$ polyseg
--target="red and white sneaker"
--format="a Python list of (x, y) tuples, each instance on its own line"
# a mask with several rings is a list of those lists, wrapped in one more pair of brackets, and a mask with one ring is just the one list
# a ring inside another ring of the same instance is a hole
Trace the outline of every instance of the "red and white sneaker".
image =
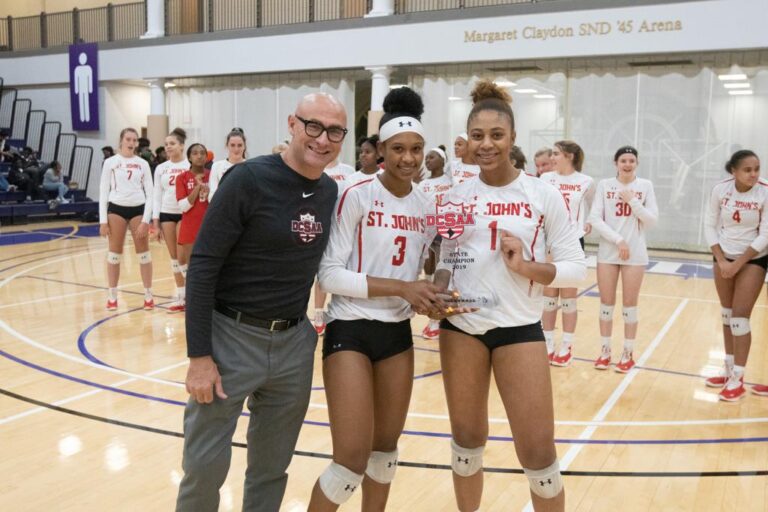
[(433, 329), (430, 322), (425, 327), (422, 332), (422, 338), (430, 340), (434, 340), (439, 338), (439, 334), (440, 332), (439, 328)]
[(153, 298), (149, 298), (151, 299), (145, 299), (144, 302), (143, 309), (146, 310), (152, 310), (155, 308), (155, 304)]
[(720, 375), (707, 378), (705, 381), (706, 386), (714, 388), (720, 388), (724, 387), (727, 382), (728, 377), (724, 375)]
[(618, 362), (614, 370), (619, 373), (626, 373), (630, 371), (635, 365), (635, 363), (632, 357), (632, 352), (624, 352), (619, 363)]
[(725, 401), (732, 402), (736, 402), (746, 395), (746, 390), (743, 384), (743, 377), (741, 377), (738, 382), (738, 386), (735, 387), (731, 387), (731, 383), (729, 378), (729, 381), (719, 394), (719, 399)]
[(565, 367), (569, 366), (572, 360), (572, 346), (568, 346), (566, 353), (562, 353), (562, 347), (559, 353), (553, 355), (551, 359), (551, 365), (559, 367)]
[(115, 300), (108, 299), (107, 301), (106, 308), (108, 311), (114, 311), (118, 309), (118, 302), (115, 298)]
[(183, 312), (185, 311), (185, 303), (183, 302), (177, 302), (170, 306), (167, 310), (167, 314), (173, 314)]
[(752, 386), (751, 391), (754, 394), (761, 396), (768, 396), (768, 386), (764, 385), (757, 384), (757, 385)]
[(603, 349), (600, 355), (594, 364), (594, 368), (598, 370), (605, 370), (609, 368), (611, 364), (611, 353), (610, 349)]

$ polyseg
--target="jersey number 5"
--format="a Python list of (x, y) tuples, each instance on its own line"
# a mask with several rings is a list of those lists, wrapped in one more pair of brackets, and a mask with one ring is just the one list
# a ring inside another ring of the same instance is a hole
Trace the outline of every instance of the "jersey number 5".
[(400, 266), (404, 263), (407, 238), (404, 236), (399, 236), (394, 239), (394, 242), (398, 249), (398, 251), (396, 255), (392, 257), (392, 266)]

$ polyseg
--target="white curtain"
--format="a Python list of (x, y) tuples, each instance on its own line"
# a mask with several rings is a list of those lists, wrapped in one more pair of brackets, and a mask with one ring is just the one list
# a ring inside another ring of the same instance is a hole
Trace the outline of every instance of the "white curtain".
[[(651, 247), (708, 251), (702, 232), (702, 221), (705, 204), (714, 183), (725, 177), (724, 163), (736, 149), (752, 149), (768, 163), (768, 68), (746, 69), (751, 95), (731, 95), (718, 78), (718, 71), (706, 68), (685, 74), (665, 71), (655, 73), (627, 72), (612, 74), (553, 74), (519, 79), (513, 76), (489, 77), (515, 82), (510, 88), (516, 120), (517, 142), (527, 156), (532, 169), (532, 155), (540, 148), (561, 139), (573, 139), (582, 146), (586, 155), (584, 172), (598, 180), (614, 175), (613, 154), (618, 147), (627, 144), (636, 146), (640, 154), (639, 176), (653, 180), (660, 207), (660, 223), (647, 235)], [(424, 121), (429, 144), (445, 143), (451, 152), (454, 136), (466, 130), (466, 117), (471, 107), (469, 94), (477, 76), (438, 77), (422, 76), (413, 78), (414, 87), (423, 94), (425, 105)], [(520, 89), (536, 91), (520, 93)]]
[(247, 152), (249, 157), (269, 153), (272, 147), (289, 138), (287, 123), (288, 115), (294, 113), (298, 101), (306, 94), (319, 91), (331, 94), (341, 101), (347, 109), (349, 134), (345, 140), (340, 158), (342, 162), (354, 165), (355, 160), (354, 121), (354, 82), (340, 80), (311, 84), (283, 84), (271, 86), (241, 86), (229, 88), (217, 87), (174, 88), (167, 92), (167, 106), (170, 130), (177, 126), (184, 128), (188, 135), (187, 143), (200, 142), (213, 151), (217, 160), (226, 157), (225, 143), (226, 136), (234, 126), (244, 129), (247, 141)]

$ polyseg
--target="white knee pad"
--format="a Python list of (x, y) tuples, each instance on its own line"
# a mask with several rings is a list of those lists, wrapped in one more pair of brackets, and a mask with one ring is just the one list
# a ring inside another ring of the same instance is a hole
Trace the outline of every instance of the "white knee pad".
[(569, 298), (561, 300), (561, 308), (563, 314), (576, 313), (577, 311), (577, 299), (573, 298)]
[(721, 311), (722, 321), (723, 325), (730, 326), (731, 323), (732, 309), (728, 308), (722, 308)]
[(600, 320), (605, 321), (613, 321), (613, 316), (615, 305), (608, 305), (600, 303), (600, 310), (599, 317), (600, 315)]
[(152, 259), (151, 254), (148, 250), (147, 252), (139, 253), (137, 254), (139, 261), (140, 264), (144, 264), (151, 263)]
[(119, 253), (115, 253), (110, 251), (107, 255), (107, 263), (112, 264), (119, 265), (121, 261), (123, 255)]
[(750, 322), (749, 318), (737, 317), (732, 317), (730, 321), (731, 332), (733, 336), (742, 336), (750, 333), (751, 331)]
[(556, 297), (546, 297), (545, 295), (544, 300), (544, 311), (550, 312), (552, 311), (556, 311), (558, 308), (558, 298)]
[(345, 503), (352, 495), (363, 479), (363, 475), (358, 475), (342, 465), (332, 462), (320, 476), (319, 481), (321, 490), (330, 501), (338, 505)]
[(173, 274), (174, 273), (181, 273), (181, 267), (177, 260), (172, 258), (171, 262), (171, 266)]
[(381, 484), (389, 484), (394, 479), (397, 467), (398, 453), (397, 449), (391, 452), (387, 452), (373, 451), (370, 455), (365, 473), (373, 480)]
[(562, 478), (560, 472), (559, 461), (556, 459), (554, 463), (546, 468), (538, 470), (532, 470), (523, 468), (524, 472), (529, 480), (530, 487), (533, 493), (545, 499), (550, 499), (555, 497), (561, 492), (563, 487)]
[(451, 466), (454, 472), (460, 476), (465, 477), (471, 476), (478, 472), (482, 467), (482, 460), (485, 447), (483, 446), (472, 449), (461, 447), (453, 440), (451, 441), (452, 457), (452, 461)]
[(637, 307), (623, 307), (623, 319), (625, 324), (633, 324), (638, 323), (638, 316)]

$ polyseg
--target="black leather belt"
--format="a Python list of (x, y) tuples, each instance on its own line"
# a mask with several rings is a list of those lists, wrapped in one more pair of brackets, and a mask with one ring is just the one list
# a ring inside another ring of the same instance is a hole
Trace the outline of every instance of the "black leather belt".
[(257, 318), (231, 308), (222, 304), (216, 304), (214, 309), (218, 312), (241, 323), (261, 328), (267, 329), (270, 331), (284, 331), (296, 325), (300, 322), (301, 318), (287, 319), (263, 319)]

